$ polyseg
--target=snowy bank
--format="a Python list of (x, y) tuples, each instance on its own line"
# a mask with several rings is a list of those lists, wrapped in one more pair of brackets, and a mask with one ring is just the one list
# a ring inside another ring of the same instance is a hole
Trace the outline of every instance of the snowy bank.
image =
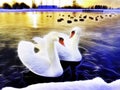
[(27, 87), (19, 89), (10, 87), (6, 87), (1, 90), (120, 90), (120, 80), (117, 80), (111, 83), (107, 83), (102, 79), (98, 77), (96, 78), (95, 78), (91, 80), (87, 80), (81, 81), (83, 80), (70, 82), (65, 82), (53, 83), (55, 82), (47, 83), (42, 83), (31, 85)]

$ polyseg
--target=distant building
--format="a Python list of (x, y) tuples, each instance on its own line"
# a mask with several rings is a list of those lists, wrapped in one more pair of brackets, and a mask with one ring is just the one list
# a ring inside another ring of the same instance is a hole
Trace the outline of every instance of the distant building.
[(55, 5), (42, 5), (38, 6), (38, 9), (55, 9), (59, 8)]

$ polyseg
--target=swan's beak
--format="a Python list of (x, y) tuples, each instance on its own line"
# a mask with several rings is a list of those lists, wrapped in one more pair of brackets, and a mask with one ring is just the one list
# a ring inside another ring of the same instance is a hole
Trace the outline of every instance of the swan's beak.
[(71, 38), (74, 36), (75, 32), (76, 31), (72, 31), (70, 35), (70, 39)]
[(65, 46), (64, 41), (65, 40), (61, 37), (59, 37), (59, 43), (64, 46)]

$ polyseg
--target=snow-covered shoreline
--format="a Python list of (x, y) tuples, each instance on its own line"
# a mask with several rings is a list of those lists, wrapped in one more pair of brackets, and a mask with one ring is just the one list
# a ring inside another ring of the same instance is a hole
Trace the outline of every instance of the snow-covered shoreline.
[(19, 89), (11, 87), (6, 87), (1, 90), (120, 90), (120, 80), (113, 81), (112, 83), (107, 83), (102, 79), (100, 77), (96, 77), (98, 78), (95, 78), (91, 80), (85, 80), (81, 81), (83, 80), (78, 81), (68, 82), (60, 82), (56, 83), (54, 82), (48, 83), (44, 83), (34, 84), (24, 88)]

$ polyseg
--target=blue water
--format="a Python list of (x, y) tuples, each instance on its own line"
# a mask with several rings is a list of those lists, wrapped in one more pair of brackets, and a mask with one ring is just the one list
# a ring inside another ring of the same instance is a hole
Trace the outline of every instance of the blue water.
[[(64, 72), (62, 76), (55, 78), (51, 78), (39, 76), (36, 75), (27, 69), (20, 61), (18, 56), (17, 55), (17, 44), (23, 37), (21, 33), (20, 29), (23, 29), (25, 33), (24, 33), (26, 37), (23, 39), (30, 39), (30, 38), (35, 35), (42, 34), (46, 31), (39, 31), (42, 29), (47, 29), (45, 28), (39, 28), (35, 29), (30, 27), (22, 27), (9, 26), (1, 27), (0, 29), (1, 31), (0, 36), (1, 40), (0, 53), (0, 88), (7, 86), (11, 86), (20, 88), (23, 87), (27, 86), (31, 84), (49, 82), (62, 82), (67, 81), (82, 80), (86, 80), (94, 78), (99, 76), (103, 78), (108, 83), (120, 78), (120, 47), (119, 49), (120, 44), (119, 39), (120, 41), (120, 25), (119, 27), (120, 20), (116, 19), (108, 25), (106, 22), (101, 22), (107, 24), (102, 26), (102, 27), (98, 25), (99, 26), (90, 27), (86, 27), (85, 31), (86, 33), (90, 32), (90, 35), (81, 37), (80, 43), (80, 47), (79, 49), (82, 54), (83, 58), (82, 61), (77, 63), (73, 62), (61, 62), (62, 65), (64, 69)], [(68, 28), (70, 26), (63, 26), (64, 28)], [(28, 33), (28, 32), (32, 32), (33, 33)], [(8, 32), (5, 31), (9, 30), (8, 31)], [(10, 33), (11, 35), (8, 34)]]

